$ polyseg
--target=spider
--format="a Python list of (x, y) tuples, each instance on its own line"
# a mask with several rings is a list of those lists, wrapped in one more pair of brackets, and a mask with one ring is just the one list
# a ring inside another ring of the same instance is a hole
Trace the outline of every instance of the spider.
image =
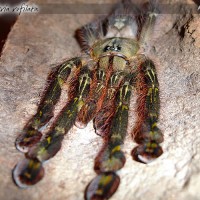
[[(161, 155), (163, 151), (160, 145), (163, 141), (163, 136), (157, 125), (159, 117), (159, 109), (160, 105), (159, 94), (159, 85), (156, 73), (154, 62), (147, 57), (142, 51), (146, 44), (147, 38), (156, 19), (156, 15), (152, 9), (150, 3), (143, 8), (143, 12), (129, 1), (123, 0), (108, 17), (100, 21), (96, 21), (84, 26), (76, 31), (76, 36), (85, 55), (65, 61), (54, 69), (50, 74), (48, 78), (48, 85), (41, 100), (36, 113), (27, 123), (16, 140), (16, 148), (25, 153), (25, 158), (17, 164), (13, 170), (13, 177), (14, 181), (19, 187), (24, 188), (37, 183), (44, 177), (44, 170), (43, 166), (44, 162), (55, 156), (60, 149), (64, 137), (74, 124), (79, 128), (84, 128), (92, 119), (96, 134), (102, 137), (104, 142), (103, 146), (95, 160), (94, 169), (97, 175), (89, 184), (86, 188), (85, 193), (85, 199), (108, 199), (114, 194), (120, 184), (120, 179), (116, 172), (124, 166), (126, 160), (122, 148), (125, 137), (127, 132), (129, 107), (132, 91), (136, 91), (138, 97), (137, 102), (137, 117), (136, 124), (131, 133), (134, 141), (139, 145), (132, 150), (131, 154), (134, 160), (143, 163), (149, 163)], [(60, 97), (62, 89), (67, 86), (68, 90), (68, 97), (67, 102), (52, 124), (47, 134), (42, 135), (41, 131), (51, 119), (54, 114), (54, 108)]]

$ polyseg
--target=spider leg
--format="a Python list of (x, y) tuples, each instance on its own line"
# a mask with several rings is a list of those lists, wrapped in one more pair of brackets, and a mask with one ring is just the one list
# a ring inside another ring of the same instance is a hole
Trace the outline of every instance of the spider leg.
[(90, 92), (85, 104), (82, 107), (76, 119), (75, 125), (79, 128), (84, 128), (88, 123), (93, 118), (97, 111), (99, 106), (98, 107), (99, 103), (98, 103), (103, 97), (101, 96), (105, 96), (102, 94), (105, 93), (106, 74), (104, 70), (102, 69), (94, 72), (92, 81), (91, 86)]
[(111, 123), (109, 130), (109, 134), (106, 136), (104, 136), (104, 144), (102, 149), (95, 160), (95, 164), (94, 169), (98, 174), (90, 183), (87, 187), (85, 193), (85, 199), (89, 200), (90, 199), (107, 199), (111, 197), (117, 189), (119, 185), (120, 181), (119, 176), (115, 172), (123, 167), (125, 163), (125, 158), (124, 154), (121, 150), (121, 144), (122, 146), (127, 131), (128, 117), (128, 113), (130, 97), (132, 88), (131, 83), (131, 78), (125, 77), (124, 83), (120, 87), (115, 100), (115, 111)]
[(44, 174), (44, 170), (42, 166), (43, 162), (51, 158), (60, 150), (62, 141), (65, 135), (70, 129), (73, 125), (75, 121), (77, 114), (84, 103), (90, 86), (91, 73), (87, 66), (80, 67), (76, 69), (74, 75), (70, 81), (68, 96), (70, 97), (67, 103), (64, 107), (47, 134), (45, 136), (39, 143), (32, 147), (30, 149), (26, 154), (26, 159), (25, 159), (17, 164), (13, 171), (13, 177), (16, 184), (20, 187), (26, 187), (30, 185), (36, 184), (40, 180), (41, 180)]
[(21, 151), (23, 152), (27, 152), (29, 148), (39, 142), (42, 136), (42, 135), (39, 130), (42, 126), (43, 126), (52, 118), (54, 109), (54, 106), (58, 101), (60, 97), (61, 93), (61, 88), (63, 85), (67, 80), (72, 71), (80, 66), (81, 63), (80, 58), (74, 58), (65, 62), (59, 66), (49, 75), (48, 80), (49, 83), (42, 99), (37, 110), (37, 112), (29, 121), (25, 126), (21, 134), (17, 137), (16, 142), (16, 148)]
[(94, 126), (96, 134), (97, 134), (103, 137), (107, 137), (109, 133), (109, 129), (110, 127), (111, 121), (115, 113), (116, 107), (117, 105), (115, 104), (116, 98), (117, 93), (124, 77), (124, 73), (120, 71), (119, 72), (115, 72), (113, 73), (109, 76), (109, 80), (107, 84), (106, 94), (103, 98), (104, 99), (100, 99), (101, 103), (101, 107), (96, 114), (95, 118), (94, 119)]
[(133, 132), (133, 136), (135, 140), (139, 145), (133, 149), (132, 154), (133, 157), (136, 161), (144, 163), (148, 163), (160, 156), (164, 152), (159, 144), (163, 142), (163, 136), (160, 130), (157, 125), (158, 120), (159, 116), (160, 103), (159, 94), (159, 85), (154, 64), (151, 60), (146, 60), (141, 64), (140, 71), (138, 75), (137, 86), (139, 97), (137, 101), (138, 105), (137, 109), (138, 113), (138, 119), (136, 123), (136, 126)]
[(147, 7), (146, 6), (145, 13), (144, 12), (143, 15), (142, 20), (144, 20), (140, 35), (139, 40), (140, 46), (141, 46), (145, 47), (148, 42), (152, 36), (154, 32), (157, 16), (159, 12), (158, 6), (156, 5), (156, 1), (152, 0), (150, 0)]
[(95, 130), (98, 135), (106, 134), (107, 132), (106, 130), (108, 126), (109, 120), (110, 117), (111, 119), (112, 114), (111, 110), (113, 110), (116, 93), (116, 88), (120, 86), (119, 85), (122, 79), (123, 72), (120, 71), (118, 72), (113, 73), (113, 57), (111, 57), (109, 63), (110, 63), (108, 69), (105, 71), (104, 67), (100, 67), (98, 66), (102, 66), (101, 59), (97, 64), (98, 68), (94, 74), (93, 83), (92, 81), (90, 93), (86, 102), (81, 109), (76, 120), (76, 126), (80, 128), (84, 128), (90, 120), (94, 118), (95, 116), (94, 124)]

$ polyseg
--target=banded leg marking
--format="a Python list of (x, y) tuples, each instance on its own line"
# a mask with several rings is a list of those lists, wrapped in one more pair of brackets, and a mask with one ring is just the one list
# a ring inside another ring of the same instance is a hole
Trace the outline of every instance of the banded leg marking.
[(102, 149), (97, 157), (95, 161), (95, 170), (103, 172), (114, 171), (121, 169), (124, 165), (125, 161), (125, 157), (122, 151), (121, 150), (121, 145), (122, 145), (127, 132), (128, 116), (129, 104), (130, 100), (131, 90), (132, 88), (130, 84), (130, 80), (126, 80), (122, 86), (121, 86), (116, 98), (115, 112), (113, 117), (112, 118), (111, 126), (109, 130), (109, 134), (104, 138), (105, 142), (105, 143)]
[(74, 58), (74, 59), (67, 61), (59, 66), (56, 71), (52, 72), (49, 76), (47, 81), (51, 83), (47, 86), (47, 88), (38, 108), (37, 112), (29, 121), (24, 128), (22, 132), (18, 137), (15, 144), (17, 149), (23, 152), (27, 152), (29, 148), (37, 143), (41, 139), (42, 135), (42, 134), (37, 130), (43, 126), (52, 118), (54, 110), (54, 106), (58, 101), (60, 97), (61, 93), (61, 88), (64, 82), (66, 82), (73, 69), (76, 68), (80, 67), (81, 62), (79, 58)]
[(118, 91), (124, 75), (122, 72), (116, 72), (111, 75), (109, 80), (108, 83), (108, 88), (106, 92), (106, 96), (104, 97), (101, 109), (97, 112), (94, 121), (94, 125), (96, 133), (97, 134), (103, 137), (107, 137), (107, 136), (109, 132), (109, 126), (114, 114), (115, 114), (115, 109), (116, 105), (115, 104), (117, 91)]
[[(32, 185), (36, 183), (42, 179), (41, 174), (41, 170), (43, 170), (42, 163), (47, 160), (51, 158), (60, 150), (62, 141), (65, 135), (70, 129), (73, 125), (77, 114), (80, 109), (84, 103), (90, 86), (90, 82), (91, 78), (90, 72), (85, 66), (79, 70), (81, 70), (80, 75), (77, 73), (74, 80), (70, 81), (69, 101), (68, 102), (60, 114), (51, 128), (50, 132), (46, 135), (44, 139), (30, 149), (26, 155), (27, 158), (23, 161), (18, 163), (13, 171), (13, 176), (14, 180), (19, 187), (22, 185)], [(39, 171), (35, 166), (36, 164), (40, 166), (41, 169)], [(33, 165), (30, 164), (33, 162), (37, 161), (37, 163)], [(29, 172), (28, 176), (24, 176), (27, 171)]]
[(21, 188), (27, 188), (27, 187), (35, 184), (41, 180), (43, 178), (44, 174), (44, 169), (41, 162), (36, 159), (24, 159), (17, 164), (13, 170), (13, 177), (15, 184)]
[(88, 123), (95, 115), (97, 111), (97, 105), (100, 98), (103, 94), (102, 94), (105, 89), (106, 78), (105, 71), (103, 70), (98, 70), (97, 73), (94, 74), (93, 80), (94, 80), (92, 85), (91, 83), (91, 88), (89, 96), (85, 103), (78, 114), (75, 124), (78, 128), (84, 128)]
[(100, 174), (94, 179), (89, 183), (85, 191), (85, 200), (98, 200), (109, 199), (116, 191), (119, 185), (120, 181), (120, 179), (118, 175), (114, 172), (106, 172), (108, 173), (104, 173)]
[(28, 157), (32, 158), (36, 158), (41, 161), (41, 162), (49, 159), (55, 155), (59, 150), (61, 147), (61, 143), (63, 139), (65, 134), (70, 130), (74, 123), (78, 112), (84, 103), (86, 97), (89, 90), (91, 76), (90, 78), (90, 72), (87, 68), (81, 70), (83, 71), (80, 73), (78, 81), (76, 80), (71, 82), (71, 87), (69, 88), (73, 88), (69, 92), (70, 97), (68, 102), (61, 112), (60, 114), (53, 125), (50, 131), (44, 139), (39, 144), (32, 148), (30, 150), (27, 155)]
[(130, 84), (130, 80), (126, 82), (121, 86), (116, 98), (115, 113), (113, 117), (112, 122), (110, 129), (109, 135), (104, 138), (106, 143), (105, 144), (96, 159), (94, 168), (98, 174), (90, 183), (86, 189), (85, 194), (85, 199), (89, 200), (90, 199), (108, 199), (114, 194), (118, 187), (120, 182), (120, 178), (115, 172), (123, 167), (125, 163), (125, 158), (124, 154), (121, 150), (121, 144), (122, 146), (127, 131), (128, 117), (128, 113), (130, 97), (132, 88)]
[(159, 92), (159, 86), (156, 73), (155, 67), (152, 61), (148, 60), (141, 65), (145, 68), (143, 70), (144, 75), (144, 79), (145, 83), (144, 87), (146, 87), (146, 91), (144, 96), (145, 98), (145, 103), (142, 101), (144, 105), (138, 105), (145, 108), (140, 111), (140, 112), (144, 112), (139, 114), (143, 116), (143, 119), (139, 121), (139, 126), (137, 126), (135, 141), (140, 145), (133, 150), (132, 153), (133, 158), (137, 161), (141, 162), (146, 163), (150, 162), (161, 155), (163, 153), (162, 149), (159, 144), (163, 142), (163, 136), (160, 130), (157, 126), (157, 121), (158, 123), (160, 105)]

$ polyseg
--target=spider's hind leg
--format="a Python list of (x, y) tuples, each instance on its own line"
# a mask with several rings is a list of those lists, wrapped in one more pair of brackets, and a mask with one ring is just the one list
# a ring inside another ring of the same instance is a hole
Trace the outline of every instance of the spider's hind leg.
[(63, 84), (68, 78), (72, 71), (80, 65), (80, 58), (74, 58), (72, 59), (67, 61), (63, 63), (59, 66), (50, 74), (48, 78), (48, 82), (50, 82), (48, 85), (44, 95), (38, 107), (37, 112), (28, 122), (23, 129), (22, 133), (17, 137), (16, 142), (16, 148), (21, 151), (23, 152), (27, 152), (29, 148), (39, 142), (42, 136), (42, 135), (39, 130), (42, 126), (43, 126), (53, 117), (54, 107), (55, 105), (58, 101), (60, 97), (61, 93), (61, 88)]
[(138, 102), (137, 100), (138, 106), (137, 110), (138, 114), (138, 119), (136, 123), (136, 126), (133, 132), (133, 136), (135, 141), (140, 145), (133, 149), (132, 154), (133, 158), (137, 161), (144, 163), (150, 162), (161, 155), (163, 152), (161, 147), (159, 144), (163, 142), (163, 136), (160, 130), (157, 125), (158, 120), (159, 116), (160, 103), (159, 94), (159, 86), (155, 68), (154, 64), (151, 60), (147, 60), (141, 64), (140, 71), (138, 75), (137, 88), (139, 95)]

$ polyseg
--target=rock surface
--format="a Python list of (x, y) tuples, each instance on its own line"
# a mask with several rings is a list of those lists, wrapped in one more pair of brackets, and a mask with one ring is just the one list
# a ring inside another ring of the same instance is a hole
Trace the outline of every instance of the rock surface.
[[(10, 33), (1, 56), (0, 65), (0, 159), (0, 200), (33, 200), (37, 199), (48, 200), (81, 200), (86, 186), (95, 175), (93, 168), (93, 161), (101, 146), (101, 139), (95, 134), (91, 123), (86, 129), (80, 130), (74, 127), (66, 136), (62, 148), (58, 154), (45, 165), (45, 177), (40, 183), (26, 190), (21, 190), (13, 184), (11, 172), (16, 163), (23, 158), (23, 154), (16, 150), (14, 144), (15, 139), (26, 122), (35, 112), (45, 84), (45, 80), (52, 67), (64, 59), (79, 55), (80, 50), (77, 43), (73, 37), (74, 30), (98, 17), (93, 14), (41, 14), (35, 15), (27, 14), (20, 16)], [(196, 200), (200, 199), (200, 81), (200, 17), (191, 13), (185, 4), (182, 14), (167, 14), (158, 16), (158, 21), (155, 33), (156, 40), (152, 41), (149, 53), (156, 63), (161, 93), (161, 108), (159, 125), (162, 130), (165, 139), (163, 145), (164, 154), (151, 164), (145, 165), (133, 161), (130, 155), (130, 151), (135, 145), (128, 135), (124, 145), (124, 149), (127, 160), (123, 169), (119, 171), (121, 182), (120, 186), (111, 199), (116, 200), (140, 200), (144, 199), (161, 200)], [(42, 0), (38, 3), (51, 3), (51, 0)], [(98, 3), (108, 2), (113, 3), (117, 1), (102, 1)], [(181, 2), (172, 0), (167, 3)]]

